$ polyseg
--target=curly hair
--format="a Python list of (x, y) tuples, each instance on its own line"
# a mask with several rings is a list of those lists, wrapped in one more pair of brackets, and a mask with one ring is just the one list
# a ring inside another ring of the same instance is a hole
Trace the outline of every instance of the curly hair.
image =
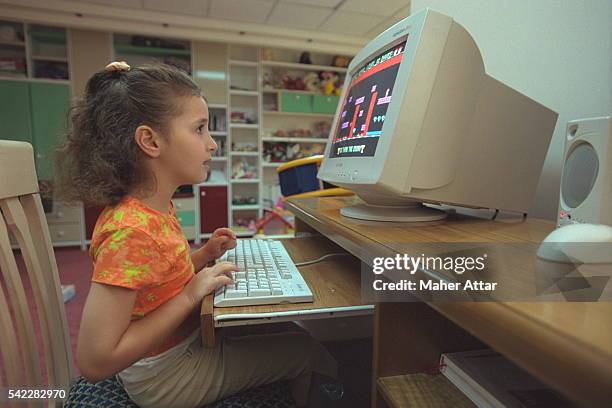
[(161, 64), (138, 66), (128, 71), (99, 71), (89, 79), (83, 97), (75, 99), (68, 113), (67, 133), (65, 140), (56, 153), (55, 191), (58, 198), (67, 203), (82, 202), (86, 205), (113, 205), (119, 202), (123, 197), (150, 179), (143, 164), (144, 154), (135, 142), (134, 135), (138, 126), (147, 125), (164, 134), (172, 118), (179, 114), (182, 107), (180, 99), (189, 96), (202, 96), (201, 90), (188, 75), (173, 67)]

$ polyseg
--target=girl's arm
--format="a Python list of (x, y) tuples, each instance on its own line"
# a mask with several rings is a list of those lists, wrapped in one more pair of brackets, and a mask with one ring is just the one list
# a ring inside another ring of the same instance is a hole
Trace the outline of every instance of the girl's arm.
[(131, 315), (136, 298), (137, 291), (120, 287), (93, 282), (84, 309), (78, 339), (76, 358), (78, 367), (85, 378), (92, 383), (105, 379), (128, 367), (151, 351), (160, 346), (167, 337), (172, 334), (200, 302), (203, 296), (232, 281), (226, 274), (238, 270), (235, 265), (224, 262), (195, 275), (180, 293), (154, 311), (139, 320), (131, 321)]

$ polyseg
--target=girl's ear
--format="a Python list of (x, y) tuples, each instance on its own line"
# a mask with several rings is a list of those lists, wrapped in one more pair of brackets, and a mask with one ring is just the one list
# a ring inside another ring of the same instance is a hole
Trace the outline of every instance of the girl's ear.
[(135, 140), (137, 144), (144, 153), (151, 158), (155, 158), (159, 156), (161, 152), (161, 136), (151, 128), (145, 125), (140, 125), (136, 130), (134, 136)]

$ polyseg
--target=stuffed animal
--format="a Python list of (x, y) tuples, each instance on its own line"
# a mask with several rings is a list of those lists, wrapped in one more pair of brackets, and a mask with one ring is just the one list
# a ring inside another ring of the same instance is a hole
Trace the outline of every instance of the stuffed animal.
[(303, 80), (303, 79), (298, 77), (295, 81), (294, 84), (294, 89), (297, 90), (304, 90), (305, 88), (305, 84)]
[(333, 72), (326, 71), (320, 74), (321, 82), (321, 88), (322, 92), (326, 95), (330, 95), (335, 94), (339, 78), (337, 74)]
[(292, 160), (296, 159), (300, 157), (300, 146), (299, 142), (294, 144), (288, 144), (287, 147), (287, 152), (286, 157), (287, 155), (287, 160)]
[(345, 56), (333, 56), (332, 66), (336, 67), (347, 68), (350, 62), (350, 58)]
[(314, 72), (310, 72), (305, 76), (303, 80), (305, 85), (305, 90), (312, 92), (319, 92), (320, 90), (320, 83), (319, 76)]
[(304, 64), (312, 64), (310, 53), (306, 51), (305, 51), (300, 55), (299, 62), (299, 63)]
[(265, 60), (277, 60), (275, 51), (269, 48), (263, 48), (262, 51), (262, 59)]

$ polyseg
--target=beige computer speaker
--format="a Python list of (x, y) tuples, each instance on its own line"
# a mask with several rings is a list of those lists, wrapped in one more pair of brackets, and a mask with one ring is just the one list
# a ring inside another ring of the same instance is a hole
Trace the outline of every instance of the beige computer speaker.
[(568, 122), (565, 141), (563, 173), (562, 173), (558, 219), (558, 226), (562, 226), (575, 223), (601, 224), (612, 226), (612, 121), (611, 116), (583, 119)]

